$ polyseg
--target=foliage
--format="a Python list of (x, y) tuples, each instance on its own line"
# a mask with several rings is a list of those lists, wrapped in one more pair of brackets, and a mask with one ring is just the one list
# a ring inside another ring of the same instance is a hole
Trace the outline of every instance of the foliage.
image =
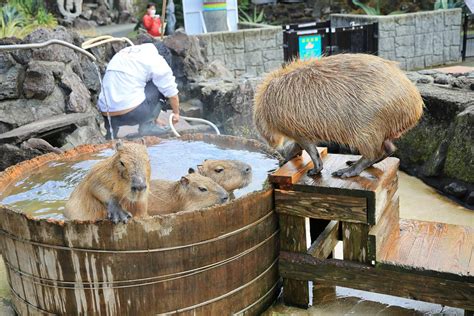
[(239, 12), (240, 12), (239, 18), (240, 22), (253, 23), (262, 23), (264, 20), (264, 9), (262, 9), (258, 14), (257, 9), (257, 8), (258, 7), (254, 6), (252, 15), (247, 14), (244, 10), (239, 8)]
[[(368, 15), (385, 15), (382, 13), (381, 6), (381, 0), (375, 0), (376, 4), (375, 8), (367, 5), (358, 0), (352, 0), (352, 3), (360, 8)], [(397, 10), (387, 14), (387, 15), (391, 15), (402, 14), (406, 12), (401, 10)]]
[(249, 10), (250, 6), (250, 0), (238, 0), (238, 8), (240, 12), (242, 10), (247, 12)]
[(35, 0), (10, 0), (7, 4), (3, 5), (0, 11), (0, 38), (7, 37), (15, 37), (22, 38), (38, 27), (54, 27), (58, 24), (56, 19), (50, 12), (49, 14), (44, 6), (43, 1)]
[(460, 8), (464, 6), (465, 5), (464, 1), (454, 0), (436, 0), (434, 4), (434, 10), (443, 9)]

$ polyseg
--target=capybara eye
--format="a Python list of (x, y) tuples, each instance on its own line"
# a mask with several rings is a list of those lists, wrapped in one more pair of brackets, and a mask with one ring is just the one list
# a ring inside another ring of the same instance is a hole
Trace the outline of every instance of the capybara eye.
[(225, 170), (224, 169), (223, 167), (219, 167), (215, 169), (216, 174), (217, 173), (220, 173)]
[(207, 188), (203, 187), (198, 187), (198, 188), (201, 192), (205, 192), (208, 191)]
[(125, 165), (121, 160), (120, 163), (124, 168), (125, 166)]

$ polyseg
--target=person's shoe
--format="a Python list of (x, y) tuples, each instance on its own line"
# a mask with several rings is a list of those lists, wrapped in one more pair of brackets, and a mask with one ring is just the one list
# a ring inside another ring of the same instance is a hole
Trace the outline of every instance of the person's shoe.
[(165, 134), (169, 132), (171, 127), (167, 126), (163, 127), (156, 126), (153, 122), (149, 122), (139, 126), (139, 132), (140, 136), (157, 136)]

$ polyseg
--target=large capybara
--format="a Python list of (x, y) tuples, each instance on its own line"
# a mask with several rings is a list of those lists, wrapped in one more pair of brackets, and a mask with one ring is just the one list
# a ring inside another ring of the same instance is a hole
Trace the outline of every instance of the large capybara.
[(64, 215), (69, 219), (86, 220), (110, 219), (115, 223), (122, 222), (126, 223), (131, 216), (138, 217), (147, 216), (147, 207), (150, 183), (151, 169), (147, 149), (144, 144), (130, 143), (124, 143), (120, 140), (115, 144), (116, 154), (96, 164), (72, 193), (66, 204)]
[(211, 179), (191, 171), (192, 173), (183, 176), (179, 181), (156, 180), (152, 180), (151, 183), (149, 202), (150, 207), (148, 211), (149, 215), (165, 214), (174, 213), (181, 211), (191, 211), (200, 209), (227, 202), (229, 198), (227, 191)]
[(249, 164), (236, 160), (216, 160), (206, 159), (202, 164), (197, 166), (197, 172), (202, 175), (212, 179), (230, 193), (237, 189), (239, 189), (249, 185), (252, 179), (252, 169)]
[(281, 146), (286, 138), (295, 142), (294, 149), (289, 151), (288, 159), (302, 148), (308, 152), (315, 167), (309, 171), (309, 175), (319, 174), (323, 166), (316, 147), (318, 142), (323, 141), (347, 145), (359, 151), (363, 157), (349, 167), (333, 172), (334, 176), (345, 178), (359, 175), (365, 169), (392, 154), (396, 148), (391, 142), (416, 125), (422, 114), (423, 108), (423, 101), (417, 89), (399, 68), (396, 63), (376, 56), (364, 54), (339, 54), (318, 60), (294, 61), (283, 68), (270, 73), (257, 89), (254, 108), (254, 121), (261, 135), (274, 147)]

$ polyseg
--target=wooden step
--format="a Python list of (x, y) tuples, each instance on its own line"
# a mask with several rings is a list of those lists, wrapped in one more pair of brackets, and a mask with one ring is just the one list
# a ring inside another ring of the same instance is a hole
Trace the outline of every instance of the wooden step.
[[(315, 218), (319, 219), (338, 220), (349, 222), (376, 225), (382, 213), (388, 206), (397, 190), (397, 174), (399, 163), (398, 158), (387, 158), (362, 172), (360, 176), (344, 179), (332, 176), (332, 172), (345, 167), (348, 160), (357, 160), (361, 156), (351, 155), (328, 154), (322, 158), (324, 168), (320, 175), (312, 177), (307, 175), (308, 166), (303, 164), (300, 158), (292, 160), (283, 166), (269, 178), (276, 187), (275, 194), (276, 208), (278, 212), (291, 215)], [(281, 182), (277, 181), (282, 173), (292, 182), (281, 187)]]
[(89, 113), (78, 113), (57, 115), (46, 119), (37, 121), (24, 125), (2, 134), (0, 134), (0, 143), (20, 143), (33, 137), (40, 138), (59, 130), (66, 129), (72, 125), (81, 126), (94, 117), (94, 113)]
[(462, 226), (440, 223), (402, 219), (399, 223), (399, 229), (392, 230), (383, 243), (376, 255), (378, 263), (388, 266), (396, 267), (400, 269), (410, 269), (422, 271), (425, 275), (431, 272), (438, 273), (445, 273), (463, 277), (474, 277), (474, 227)]

